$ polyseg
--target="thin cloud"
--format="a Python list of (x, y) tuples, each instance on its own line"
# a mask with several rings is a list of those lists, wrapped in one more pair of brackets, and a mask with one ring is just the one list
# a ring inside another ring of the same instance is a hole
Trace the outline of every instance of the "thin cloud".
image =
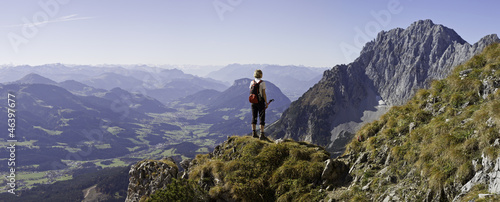
[(82, 20), (86, 20), (96, 18), (94, 17), (78, 17), (77, 18), (78, 14), (73, 14), (71, 15), (63, 16), (55, 19), (41, 22), (35, 23), (27, 23), (14, 25), (0, 26), (0, 27), (4, 28), (21, 27), (27, 26), (29, 27), (40, 26), (52, 23), (63, 22), (73, 21)]

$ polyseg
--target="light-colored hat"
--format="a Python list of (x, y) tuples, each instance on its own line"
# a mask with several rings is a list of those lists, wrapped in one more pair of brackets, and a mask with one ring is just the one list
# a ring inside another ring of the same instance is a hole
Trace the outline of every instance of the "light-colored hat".
[(262, 78), (262, 73), (263, 75), (262, 70), (258, 69), (256, 71), (255, 69), (254, 76), (256, 78), (260, 78), (258, 79)]

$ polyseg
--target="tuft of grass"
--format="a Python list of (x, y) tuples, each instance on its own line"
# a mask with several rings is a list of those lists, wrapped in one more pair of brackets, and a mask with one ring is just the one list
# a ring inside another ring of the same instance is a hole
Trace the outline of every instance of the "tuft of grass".
[[(251, 137), (240, 137), (232, 136), (220, 148), (219, 152), (222, 156), (197, 155), (193, 162), (193, 166), (190, 170), (190, 179), (197, 181), (207, 180), (206, 182), (212, 181), (216, 185), (207, 190), (210, 197), (215, 200), (223, 196), (231, 196), (232, 200), (243, 201), (261, 201), (266, 200), (279, 201), (302, 200), (321, 200), (326, 196), (324, 192), (319, 191), (320, 187), (315, 183), (321, 180), (321, 175), (325, 165), (324, 162), (331, 155), (324, 148), (304, 142), (297, 142), (289, 140), (277, 144), (259, 140)], [(202, 176), (209, 177), (206, 179), (201, 179)]]

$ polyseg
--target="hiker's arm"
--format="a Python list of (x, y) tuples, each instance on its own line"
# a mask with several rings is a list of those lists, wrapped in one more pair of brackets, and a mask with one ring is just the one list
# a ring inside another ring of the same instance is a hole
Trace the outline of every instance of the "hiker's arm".
[(262, 91), (264, 100), (266, 104), (266, 107), (268, 103), (267, 100), (266, 90), (264, 88)]

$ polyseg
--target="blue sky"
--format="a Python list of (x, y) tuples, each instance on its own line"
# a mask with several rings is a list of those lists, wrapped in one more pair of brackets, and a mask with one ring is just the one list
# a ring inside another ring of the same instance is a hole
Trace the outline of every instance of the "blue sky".
[[(140, 0), (87, 0), (83, 1), (71, 0), (1, 0), (0, 5), (0, 64), (27, 64), (34, 65), (52, 63), (81, 64), (164, 64), (225, 65), (233, 63), (250, 63), (330, 67), (338, 64), (351, 62), (359, 53), (360, 47), (359, 42), (374, 38), (377, 32), (398, 27), (405, 28), (415, 21), (421, 19), (432, 19), (434, 23), (444, 25), (453, 29), (469, 43), (474, 43), (487, 34), (499, 33), (500, 1), (455, 1), (379, 0), (375, 1), (293, 0)], [(360, 31), (368, 37), (359, 37)]]

